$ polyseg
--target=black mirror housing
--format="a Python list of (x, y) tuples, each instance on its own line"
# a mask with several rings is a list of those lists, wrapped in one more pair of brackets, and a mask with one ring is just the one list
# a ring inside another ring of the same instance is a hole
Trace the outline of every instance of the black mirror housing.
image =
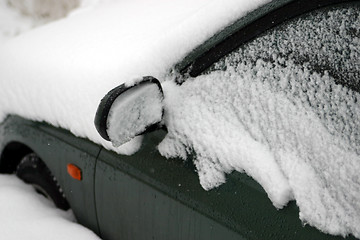
[(118, 146), (130, 140), (134, 137), (142, 134), (147, 131), (157, 129), (163, 117), (163, 91), (160, 83), (156, 78), (149, 76), (141, 78), (143, 79), (130, 87), (123, 84), (113, 89), (106, 94), (99, 104), (94, 120), (95, 126), (100, 135), (106, 140), (111, 141), (114, 145)]

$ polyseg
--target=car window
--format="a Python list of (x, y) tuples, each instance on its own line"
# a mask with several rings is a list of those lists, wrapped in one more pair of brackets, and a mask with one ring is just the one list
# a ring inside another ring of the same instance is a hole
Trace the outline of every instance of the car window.
[(259, 79), (264, 84), (269, 84), (270, 91), (282, 92), (295, 101), (299, 101), (314, 111), (332, 134), (338, 134), (347, 141), (348, 146), (352, 146), (355, 151), (360, 155), (360, 142), (358, 114), (358, 94), (360, 90), (360, 31), (359, 27), (360, 19), (359, 13), (360, 5), (356, 4), (348, 7), (332, 7), (309, 14), (281, 26), (267, 33), (222, 59), (211, 67), (207, 72), (208, 74), (213, 71), (222, 71), (226, 72), (233, 71), (237, 74), (247, 73), (251, 68), (253, 77)]
[(359, 202), (360, 180), (358, 176), (360, 169), (360, 117), (359, 92), (360, 52), (359, 31), (360, 21), (358, 2), (325, 8), (299, 17), (271, 30), (220, 60), (202, 75), (187, 80), (180, 86), (173, 86), (172, 96), (168, 96), (168, 110), (167, 125), (169, 133), (159, 147), (160, 152), (166, 156), (179, 156), (185, 158), (188, 153), (195, 152), (195, 163), (202, 186), (207, 190), (218, 186), (226, 181), (226, 174), (235, 171), (245, 172), (261, 184), (276, 207), (281, 208), (291, 200), (295, 200), (300, 210), (300, 218), (307, 223), (329, 233), (345, 235), (351, 233), (360, 237), (360, 206)]
[(360, 65), (359, 56), (359, 43), (360, 31), (358, 23), (359, 21), (359, 15), (355, 12), (359, 10), (359, 4), (356, 4), (352, 7), (348, 7), (341, 8), (337, 7), (333, 10), (324, 9), (311, 14), (306, 15), (300, 18), (280, 26), (241, 48), (230, 56), (213, 66), (212, 70), (219, 69), (219, 65), (224, 65), (225, 61), (239, 62), (238, 58), (243, 62), (251, 62), (253, 65), (257, 60), (261, 59), (267, 62), (283, 62), (292, 61), (298, 65), (305, 64), (304, 68), (323, 74), (327, 72), (333, 77), (336, 82), (344, 85), (356, 91), (360, 92), (360, 87), (359, 83), (360, 79), (359, 72)]
[[(176, 67), (179, 72), (187, 74), (192, 77), (195, 77), (199, 75), (210, 66), (224, 56), (241, 46), (245, 43), (257, 37), (264, 32), (281, 24), (288, 20), (312, 11), (329, 6), (349, 2), (355, 2), (351, 0), (334, 0), (330, 1), (326, 0), (305, 1), (295, 0), (281, 0), (277, 1), (271, 1), (268, 3), (252, 12), (248, 13), (245, 17), (239, 19), (232, 24), (216, 34), (200, 46), (195, 49), (180, 63)], [(177, 80), (181, 83), (181, 78)]]

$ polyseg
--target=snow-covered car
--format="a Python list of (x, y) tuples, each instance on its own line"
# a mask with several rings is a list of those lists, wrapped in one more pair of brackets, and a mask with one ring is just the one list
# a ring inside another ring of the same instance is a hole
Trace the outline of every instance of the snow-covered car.
[(62, 20), (40, 27), (6, 42), (0, 49), (0, 169), (2, 173), (15, 173), (50, 199), (61, 209), (72, 209), (78, 221), (105, 239), (344, 239), (360, 238), (360, 23), (360, 1), (328, 0), (294, 0), (162, 1), (115, 1), (107, 0), (79, 11)]

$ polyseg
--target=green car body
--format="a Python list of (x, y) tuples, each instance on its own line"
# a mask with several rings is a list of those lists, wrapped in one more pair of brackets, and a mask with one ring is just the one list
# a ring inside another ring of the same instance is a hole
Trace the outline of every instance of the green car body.
[[(295, 202), (291, 202), (288, 206), (281, 210), (275, 208), (260, 185), (243, 173), (233, 173), (227, 176), (227, 182), (216, 189), (205, 191), (201, 186), (196, 172), (191, 160), (185, 162), (180, 159), (167, 159), (158, 153), (157, 146), (166, 135), (166, 131), (161, 129), (145, 134), (141, 149), (131, 156), (119, 155), (89, 141), (75, 136), (66, 130), (51, 126), (46, 123), (27, 120), (17, 116), (9, 116), (0, 124), (0, 170), (4, 173), (11, 173), (24, 155), (34, 151), (46, 164), (59, 183), (78, 221), (95, 232), (104, 239), (264, 239), (344, 239), (342, 238), (325, 234), (310, 226), (302, 224), (299, 218), (299, 211)], [(223, 31), (189, 54), (176, 68), (182, 79), (189, 75), (195, 77), (220, 58), (238, 47), (230, 43), (232, 38), (240, 38), (244, 39), (239, 45), (254, 38), (271, 27), (302, 13), (330, 4), (336, 4), (343, 1), (316, 1), (293, 16), (270, 14), (276, 11), (283, 14), (282, 6), (294, 8), (302, 1), (292, 1), (284, 0), (269, 4), (251, 13)], [(70, 177), (65, 166), (70, 163), (78, 166), (82, 172), (82, 180), (78, 181)], [(239, 29), (248, 28), (256, 30), (237, 33)], [(359, 0), (347, 4), (359, 6)], [(269, 17), (275, 17), (276, 21), (268, 21)], [(355, 239), (351, 235), (346, 239)], [(271, 24), (259, 24), (268, 22)]]

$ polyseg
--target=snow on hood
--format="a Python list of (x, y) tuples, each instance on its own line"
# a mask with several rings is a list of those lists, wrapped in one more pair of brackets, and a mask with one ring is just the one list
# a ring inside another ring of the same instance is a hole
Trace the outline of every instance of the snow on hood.
[[(62, 20), (43, 26), (19, 36), (1, 46), (0, 51), (0, 94), (1, 98), (0, 119), (4, 119), (9, 114), (16, 114), (26, 118), (46, 122), (69, 130), (77, 136), (85, 137), (108, 148), (112, 148), (111, 144), (101, 139), (94, 126), (93, 121), (97, 107), (101, 99), (109, 90), (122, 83), (149, 74), (161, 80), (172, 66), (198, 45), (220, 30), (248, 12), (270, 0), (231, 0), (227, 1), (213, 0), (186, 0), (168, 1), (164, 0), (148, 1), (143, 0), (133, 1), (116, 1), (108, 0), (85, 8)], [(135, 140), (115, 150), (120, 153), (131, 154), (140, 146)]]

